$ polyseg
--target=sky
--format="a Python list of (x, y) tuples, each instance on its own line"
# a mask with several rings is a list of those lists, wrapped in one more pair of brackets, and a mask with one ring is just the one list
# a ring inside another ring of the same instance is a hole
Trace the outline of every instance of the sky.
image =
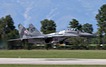
[(106, 0), (0, 0), (0, 18), (3, 17), (5, 17), (7, 15), (11, 15), (12, 19), (13, 18), (16, 28), (19, 26), (17, 25), (21, 23), (23, 26), (28, 27), (28, 26), (31, 22), (38, 30), (40, 30), (41, 24), (40, 22), (45, 19), (54, 20), (56, 24), (57, 28), (57, 31), (61, 31), (62, 30), (67, 29), (68, 25), (69, 27), (69, 22), (73, 19), (77, 19), (81, 25), (82, 24), (89, 23), (93, 25), (94, 31), (95, 33), (97, 30), (97, 22), (95, 18), (95, 17), (98, 12), (98, 8), (99, 10), (101, 6), (106, 3)]

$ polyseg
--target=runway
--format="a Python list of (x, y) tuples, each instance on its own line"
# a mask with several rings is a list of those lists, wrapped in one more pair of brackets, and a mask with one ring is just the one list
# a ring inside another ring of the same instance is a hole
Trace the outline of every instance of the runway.
[(40, 64), (53, 65), (55, 64), (56, 66), (56, 64), (61, 65), (106, 65), (106, 59), (82, 59), (68, 58), (0, 58), (0, 64)]

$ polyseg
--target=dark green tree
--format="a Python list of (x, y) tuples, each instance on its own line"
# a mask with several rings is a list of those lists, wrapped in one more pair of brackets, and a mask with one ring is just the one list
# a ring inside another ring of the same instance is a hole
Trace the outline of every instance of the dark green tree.
[(99, 41), (101, 44), (102, 42), (103, 33), (106, 37), (106, 4), (102, 5), (98, 11), (98, 15), (97, 13), (96, 18), (98, 27), (98, 31)]
[(0, 48), (4, 48), (5, 45), (3, 44), (7, 42), (5, 42), (6, 40), (6, 38), (4, 32), (5, 34), (4, 29), (4, 19), (3, 16), (0, 20)]
[(73, 30), (77, 30), (77, 29), (79, 25), (79, 24), (78, 20), (74, 19), (73, 18), (71, 22), (70, 20), (69, 26), (70, 24), (70, 28), (73, 28)]
[(15, 29), (9, 33), (8, 33), (7, 37), (8, 35), (8, 39), (14, 39), (19, 38), (19, 34), (17, 29)]
[(6, 30), (6, 33), (8, 33), (13, 30), (15, 29), (14, 22), (11, 16), (9, 15), (7, 15), (4, 20), (5, 24), (6, 28), (5, 26)]
[(56, 25), (54, 21), (53, 20), (43, 19), (45, 20), (41, 21), (41, 30), (44, 34), (48, 34), (51, 33), (56, 32)]
[(18, 34), (19, 36), (18, 32), (18, 31), (19, 30), (15, 29), (14, 22), (11, 16), (9, 15), (7, 15), (4, 19), (4, 31), (7, 37), (5, 38), (10, 39), (11, 39), (19, 37)]
[(1, 35), (3, 31), (3, 27), (4, 23), (3, 25), (4, 20), (3, 16), (1, 19), (0, 17), (0, 35)]
[(68, 41), (71, 47), (71, 48), (76, 49), (87, 49), (88, 43), (87, 42), (87, 38), (81, 37), (73, 37), (69, 38), (65, 41)]
[(8, 15), (5, 17), (0, 18), (0, 45), (3, 45), (6, 49), (7, 45), (7, 42), (9, 39), (18, 38), (19, 36), (17, 28), (16, 30), (15, 28), (13, 20), (11, 16), (9, 15)]
[(77, 28), (77, 30), (82, 31), (82, 25), (80, 23)]
[(83, 32), (92, 33), (93, 31), (93, 29), (92, 24), (87, 23), (82, 26)]

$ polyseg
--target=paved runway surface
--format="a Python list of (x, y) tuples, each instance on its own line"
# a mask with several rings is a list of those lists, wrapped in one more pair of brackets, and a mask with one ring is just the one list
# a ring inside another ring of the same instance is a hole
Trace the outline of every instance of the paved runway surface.
[(67, 58), (0, 58), (0, 64), (61, 64), (59, 65), (63, 64), (72, 65), (78, 64), (79, 65), (106, 65), (106, 59), (81, 59)]

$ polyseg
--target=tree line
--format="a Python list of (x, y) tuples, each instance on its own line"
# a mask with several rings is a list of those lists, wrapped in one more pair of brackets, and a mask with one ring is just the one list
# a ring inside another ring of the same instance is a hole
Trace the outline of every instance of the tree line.
[[(93, 28), (92, 24), (87, 23), (82, 25), (80, 24), (78, 20), (74, 19), (71, 19), (73, 20), (69, 22), (69, 28), (70, 28), (75, 31), (87, 32), (88, 33), (93, 33)], [(45, 34), (53, 33), (56, 32), (56, 23), (52, 20), (45, 19), (42, 21), (41, 22), (42, 27), (41, 25), (41, 31)]]
[[(17, 29), (16, 28), (14, 24), (14, 20), (12, 19), (11, 15), (6, 15), (8, 16), (2, 17), (0, 19), (0, 44), (2, 44), (4, 42), (9, 40), (10, 39), (14, 39), (19, 38), (19, 34)], [(97, 35), (97, 37), (92, 39), (92, 43), (98, 43), (99, 44), (106, 43), (105, 38), (106, 40), (106, 4), (102, 5), (98, 11), (98, 15), (97, 13), (95, 17), (97, 21), (97, 24), (98, 28), (96, 33)], [(68, 27), (75, 31), (87, 32), (88, 33), (93, 33), (93, 28), (92, 24), (86, 23), (82, 25), (83, 24), (79, 24), (81, 23), (76, 19), (74, 18), (68, 23), (70, 24), (66, 26), (70, 26)], [(41, 24), (41, 31), (43, 34), (47, 34), (51, 33), (56, 32), (56, 25), (55, 21), (47, 19), (45, 19), (40, 22)]]

